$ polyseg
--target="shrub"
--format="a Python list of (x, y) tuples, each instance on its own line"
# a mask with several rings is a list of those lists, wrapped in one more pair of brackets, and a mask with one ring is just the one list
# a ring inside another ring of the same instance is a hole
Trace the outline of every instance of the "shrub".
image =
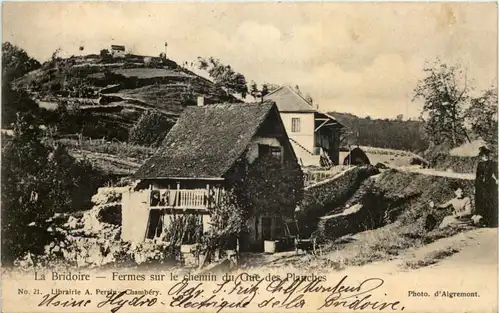
[(143, 113), (139, 119), (136, 124), (131, 130), (129, 134), (129, 141), (134, 144), (150, 146), (159, 146), (166, 135), (170, 129), (172, 125), (171, 121), (163, 114), (157, 111), (148, 111)]

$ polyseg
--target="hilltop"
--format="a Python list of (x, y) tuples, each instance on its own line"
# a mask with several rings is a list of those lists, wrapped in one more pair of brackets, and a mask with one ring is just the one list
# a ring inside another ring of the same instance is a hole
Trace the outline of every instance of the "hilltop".
[[(12, 88), (25, 91), (43, 108), (53, 110), (63, 103), (70, 107), (78, 110), (82, 129), (101, 128), (113, 128), (115, 132), (108, 139), (126, 140), (126, 134), (145, 110), (156, 110), (168, 117), (173, 124), (185, 106), (196, 105), (198, 96), (204, 96), (206, 103), (227, 102), (239, 102), (239, 100), (209, 80), (179, 65), (174, 61), (164, 57), (143, 56), (131, 54), (112, 55), (104, 49), (100, 55), (94, 54), (64, 58), (54, 57), (39, 68), (13, 81)], [(101, 137), (89, 135), (83, 134), (90, 137)]]

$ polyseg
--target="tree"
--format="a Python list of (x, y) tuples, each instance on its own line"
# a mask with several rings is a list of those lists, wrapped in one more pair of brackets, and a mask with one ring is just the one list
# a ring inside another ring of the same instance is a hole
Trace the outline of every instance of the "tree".
[(491, 88), (491, 89), (484, 91), (480, 97), (471, 99), (471, 105), (466, 112), (469, 123), (470, 122), (473, 132), (495, 148), (497, 147), (498, 143), (498, 94), (496, 88)]
[(260, 91), (258, 89), (257, 84), (253, 81), (252, 80), (250, 87), (250, 93), (254, 99), (258, 99), (256, 98), (260, 97)]
[(40, 68), (41, 66), (40, 62), (29, 56), (26, 51), (14, 45), (9, 42), (4, 42), (2, 45), (2, 77), (3, 83), (10, 83), (12, 80), (22, 76), (27, 73), (33, 70)]
[(209, 76), (213, 79), (215, 84), (217, 84), (231, 92), (239, 94), (245, 99), (248, 93), (247, 82), (245, 77), (243, 74), (235, 72), (230, 65), (225, 65), (218, 59), (211, 57), (207, 59), (198, 56), (198, 68), (202, 70), (206, 70), (209, 74)]
[(129, 141), (134, 144), (150, 146), (159, 146), (172, 126), (172, 122), (165, 115), (160, 112), (156, 111), (145, 111), (141, 116), (134, 127), (131, 130), (129, 134)]
[(403, 121), (404, 117), (404, 115), (402, 114), (398, 114), (396, 118), (397, 121)]
[(19, 113), (23, 113), (30, 112), (36, 115), (39, 113), (39, 108), (37, 103), (31, 99), (27, 93), (23, 91), (17, 91), (12, 89), (11, 84), (2, 81), (2, 128), (11, 128), (11, 124), (16, 121), (16, 115)]
[(258, 98), (260, 98), (261, 102), (263, 102), (266, 95), (270, 93), (269, 89), (267, 85), (268, 84), (263, 84), (260, 90), (259, 90), (257, 85), (253, 80), (250, 86), (250, 93), (255, 100)]
[(263, 101), (263, 98), (268, 94), (269, 94), (268, 86), (265, 83), (262, 87), (261, 94), (261, 101)]
[(421, 118), (424, 122), (424, 131), (427, 138), (436, 144), (441, 143), (449, 143), (454, 147), (464, 142), (468, 137), (464, 124), (466, 116), (464, 108), (469, 99), (469, 88), (467, 80), (467, 73), (458, 65), (449, 65), (442, 63), (438, 60), (434, 65), (428, 65), (423, 69), (427, 76), (419, 82), (417, 86), (414, 90), (414, 99), (422, 99), (424, 102)]

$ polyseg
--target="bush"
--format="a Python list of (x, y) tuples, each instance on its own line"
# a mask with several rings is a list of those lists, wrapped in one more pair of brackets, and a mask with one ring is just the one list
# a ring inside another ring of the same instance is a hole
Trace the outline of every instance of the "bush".
[(143, 113), (139, 119), (136, 124), (131, 130), (129, 134), (129, 142), (139, 145), (152, 146), (159, 146), (172, 126), (171, 121), (163, 114), (157, 111), (148, 111)]

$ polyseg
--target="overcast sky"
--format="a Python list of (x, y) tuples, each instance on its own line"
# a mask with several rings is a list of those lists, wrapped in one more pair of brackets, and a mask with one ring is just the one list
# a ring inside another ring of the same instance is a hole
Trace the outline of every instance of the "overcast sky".
[(469, 76), (478, 90), (487, 88), (497, 82), (497, 8), (495, 3), (252, 3), (204, 3), (188, 4), (166, 3), (40, 3), (3, 3), (2, 41), (9, 41), (25, 49), (32, 56), (43, 62), (59, 47), (64, 55), (79, 54), (78, 48), (83, 44), (86, 53), (94, 53), (113, 44), (121, 44), (134, 53), (157, 56), (164, 48), (164, 42), (168, 41), (168, 56), (179, 63), (195, 60), (197, 56), (214, 56), (231, 65), (251, 81), (298, 85), (304, 93), (310, 93), (322, 110), (348, 112), (362, 116), (393, 117), (401, 113), (408, 117), (417, 117), (420, 111), (420, 103), (412, 103), (412, 91), (421, 75), (424, 62), (439, 57), (446, 62), (458, 62), (468, 69)]

